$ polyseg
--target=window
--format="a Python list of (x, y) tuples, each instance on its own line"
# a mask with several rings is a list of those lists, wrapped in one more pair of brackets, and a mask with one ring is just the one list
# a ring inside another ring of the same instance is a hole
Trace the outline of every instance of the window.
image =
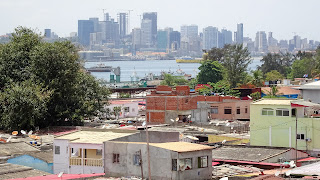
[(277, 109), (276, 112), (276, 116), (289, 116), (289, 110), (287, 109)]
[(262, 115), (269, 116), (273, 116), (273, 112), (274, 114), (273, 109), (269, 108), (263, 108), (262, 111)]
[(129, 112), (129, 107), (124, 107), (124, 112)]
[(133, 164), (139, 166), (141, 165), (141, 161), (140, 154), (134, 154), (133, 159)]
[(177, 171), (177, 159), (172, 159), (172, 171)]
[(292, 116), (296, 116), (296, 109), (292, 109), (291, 112), (292, 112)]
[(198, 157), (198, 168), (203, 168), (208, 167), (208, 156), (201, 156), (203, 157)]
[(224, 114), (232, 114), (232, 109), (228, 107), (227, 106), (224, 110)]
[(305, 139), (305, 135), (303, 134), (297, 134), (297, 139), (304, 140)]
[(215, 106), (211, 108), (211, 113), (214, 114), (218, 114), (218, 108), (219, 107)]
[(55, 154), (60, 154), (60, 146), (55, 146)]
[(102, 149), (96, 149), (96, 154), (97, 156), (101, 156), (102, 154)]
[(246, 107), (245, 109), (245, 113), (248, 113), (248, 108)]
[(113, 154), (113, 163), (119, 163), (119, 154)]
[(178, 166), (180, 171), (188, 170), (192, 169), (192, 158), (187, 158), (183, 159), (179, 159), (179, 166)]
[(237, 114), (240, 114), (240, 107), (238, 107), (237, 110)]

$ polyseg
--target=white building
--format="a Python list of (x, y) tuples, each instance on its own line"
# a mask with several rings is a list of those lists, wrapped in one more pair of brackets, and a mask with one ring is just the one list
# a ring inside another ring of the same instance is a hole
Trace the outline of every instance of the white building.
[[(105, 109), (109, 108), (109, 111), (112, 112), (114, 107), (121, 107), (121, 110), (119, 114), (119, 118), (134, 117), (138, 116), (139, 114), (139, 104), (138, 106), (139, 101), (127, 100), (120, 100), (116, 101), (111, 101), (110, 105), (106, 106)], [(111, 113), (111, 117), (112, 117), (116, 118), (113, 113)]]
[(141, 38), (142, 37), (141, 41), (142, 45), (147, 46), (151, 46), (152, 42), (152, 20), (147, 19), (143, 19), (141, 23), (141, 30), (142, 34)]
[(218, 46), (218, 36), (219, 32), (217, 28), (215, 27), (210, 26), (203, 29), (203, 48), (207, 50), (209, 50), (213, 48), (217, 48)]
[(85, 174), (100, 173), (104, 173), (104, 163), (103, 165), (104, 153), (103, 142), (113, 140), (131, 135), (135, 133), (135, 130), (131, 133), (124, 133), (108, 131), (109, 132), (85, 131), (80, 131), (69, 134), (60, 136), (54, 139), (53, 146), (53, 168), (54, 174), (59, 174), (57, 173), (63, 172), (67, 174)]

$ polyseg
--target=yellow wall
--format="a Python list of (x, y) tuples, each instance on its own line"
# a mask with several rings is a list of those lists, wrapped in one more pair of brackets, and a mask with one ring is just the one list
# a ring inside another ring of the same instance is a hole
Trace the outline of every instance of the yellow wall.
[(87, 149), (87, 158), (91, 158), (98, 159), (102, 158), (102, 155), (96, 155), (96, 149)]
[(245, 142), (245, 144), (249, 142), (249, 139), (244, 139), (232, 137), (224, 136), (212, 135), (208, 135), (208, 143), (215, 143), (222, 142), (224, 140), (228, 141), (225, 143), (228, 144), (234, 144), (232, 145), (240, 144), (244, 144)]

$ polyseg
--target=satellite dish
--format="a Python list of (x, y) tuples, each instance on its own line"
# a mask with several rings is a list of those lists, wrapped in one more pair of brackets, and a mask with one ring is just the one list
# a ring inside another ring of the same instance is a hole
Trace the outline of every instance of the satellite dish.
[(226, 143), (226, 140), (224, 140), (223, 139), (222, 144)]
[(170, 120), (171, 122), (175, 122), (175, 120), (171, 119)]
[(63, 172), (60, 172), (58, 175), (59, 179), (61, 176), (62, 178)]
[(21, 130), (21, 133), (24, 135), (26, 135), (26, 132), (23, 130)]
[(215, 125), (218, 126), (219, 126), (219, 122)]
[(191, 115), (188, 115), (188, 118), (191, 118)]
[(290, 176), (291, 172), (290, 170), (285, 173), (287, 175), (285, 176)]
[(8, 142), (6, 143), (10, 142), (12, 136), (9, 136), (9, 137), (6, 142)]
[(28, 135), (32, 135), (33, 131), (31, 129), (28, 134)]
[(230, 124), (229, 121), (226, 125), (227, 126), (231, 125)]
[(145, 120), (142, 124), (142, 126), (146, 126), (146, 122)]
[(281, 171), (276, 171), (275, 174), (275, 176), (279, 176), (280, 172)]
[(105, 127), (105, 125), (103, 125), (102, 128), (103, 130)]

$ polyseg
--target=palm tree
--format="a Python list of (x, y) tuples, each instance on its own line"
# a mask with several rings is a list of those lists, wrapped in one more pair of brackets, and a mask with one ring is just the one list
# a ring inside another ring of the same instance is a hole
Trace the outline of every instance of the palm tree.
[(252, 71), (253, 75), (253, 79), (251, 83), (257, 87), (259, 87), (263, 86), (263, 74), (261, 70), (254, 70), (256, 71)]

